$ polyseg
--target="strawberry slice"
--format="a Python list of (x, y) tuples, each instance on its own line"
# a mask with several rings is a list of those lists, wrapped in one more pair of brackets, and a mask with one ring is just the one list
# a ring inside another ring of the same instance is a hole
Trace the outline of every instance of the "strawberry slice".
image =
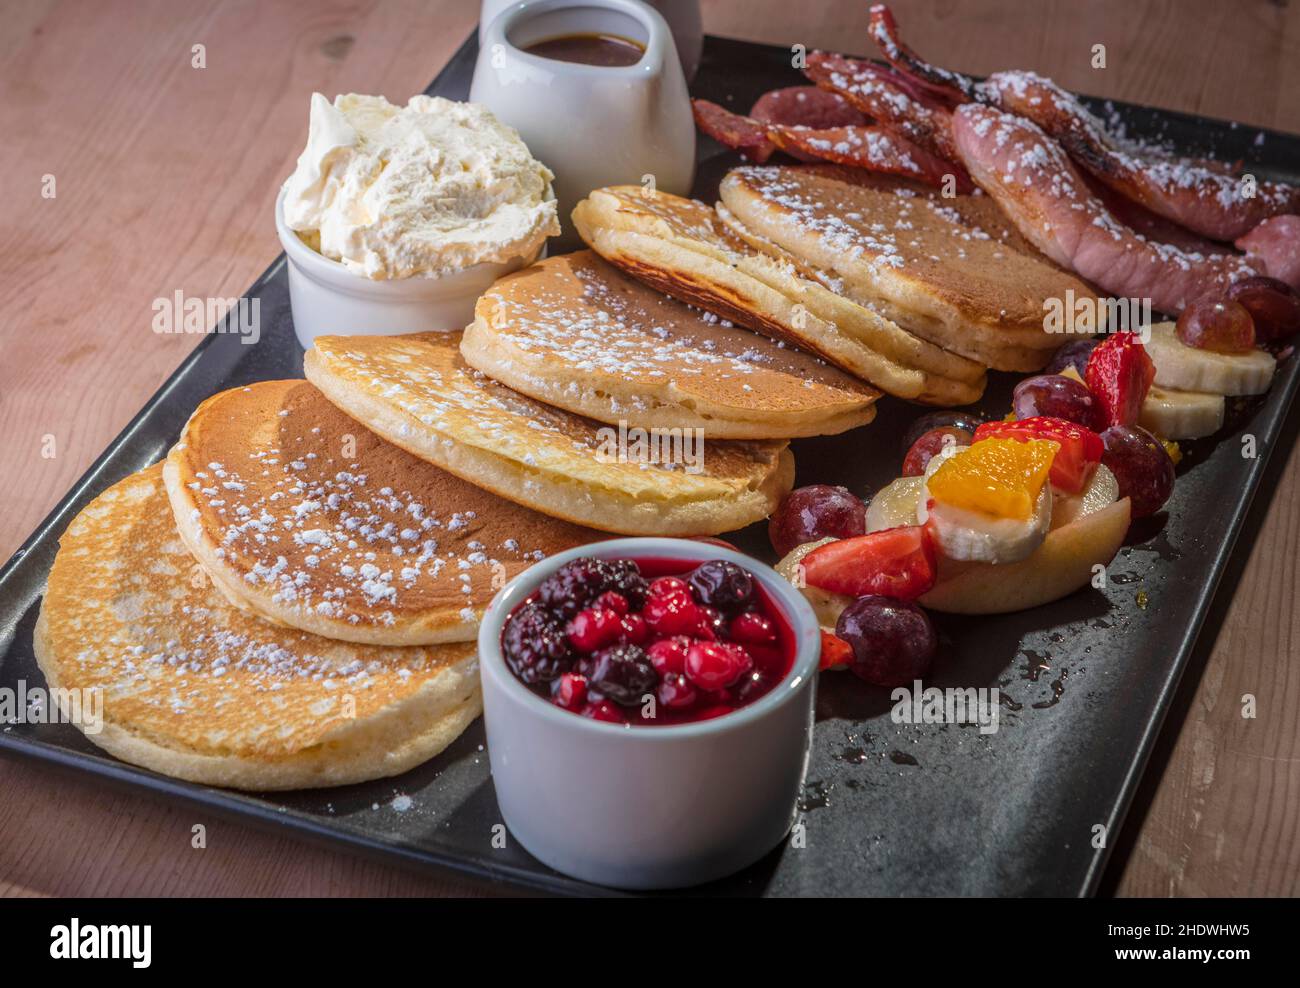
[(1085, 384), (1098, 400), (1108, 425), (1132, 426), (1137, 423), (1142, 405), (1155, 376), (1155, 367), (1137, 336), (1131, 332), (1120, 332), (1112, 335), (1095, 347), (1091, 354), (1086, 369)]
[(1047, 416), (1036, 416), (1021, 420), (986, 422), (977, 427), (973, 437), (975, 442), (990, 438), (1011, 438), (1023, 441), (1036, 439), (1057, 441), (1060, 448), (1053, 459), (1049, 477), (1051, 484), (1059, 490), (1072, 494), (1078, 494), (1086, 485), (1103, 453), (1103, 443), (1099, 435), (1091, 430), (1068, 420)]
[(920, 526), (902, 526), (828, 543), (805, 556), (802, 563), (805, 582), (817, 588), (854, 597), (881, 595), (903, 600), (914, 600), (933, 587), (936, 579), (936, 552), (927, 532)]
[(842, 639), (823, 630), (821, 634), (821, 648), (819, 669), (823, 670), (844, 668), (849, 664), (853, 656), (852, 647)]

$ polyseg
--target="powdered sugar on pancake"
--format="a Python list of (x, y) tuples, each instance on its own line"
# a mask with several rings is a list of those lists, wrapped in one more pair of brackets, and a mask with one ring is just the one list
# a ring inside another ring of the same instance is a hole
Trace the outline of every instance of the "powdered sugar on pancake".
[(899, 270), (918, 263), (939, 264), (946, 258), (935, 253), (933, 240), (921, 235), (920, 228), (924, 227), (927, 234), (936, 230), (951, 241), (951, 255), (964, 260), (968, 256), (965, 244), (993, 239), (983, 229), (966, 224), (957, 210), (940, 205), (905, 188), (883, 192), (863, 189), (864, 196), (891, 196), (891, 220), (883, 223), (875, 213), (830, 208), (816, 186), (810, 186), (799, 172), (786, 169), (742, 167), (732, 173), (754, 184), (763, 198), (785, 210), (785, 221), (815, 232), (829, 248), (851, 260), (864, 262), (874, 270), (885, 268)]
[[(818, 358), (732, 324), (726, 319), (661, 294), (620, 272), (591, 253), (580, 253), (536, 266), (491, 288), (479, 305), (480, 318), (493, 335), (519, 351), (519, 363), (544, 363), (572, 374), (572, 389), (590, 387), (590, 375), (610, 377), (662, 394), (665, 385), (686, 393), (705, 391), (734, 408), (811, 408), (861, 400), (868, 388)], [(677, 235), (705, 242), (729, 259), (754, 251), (712, 224), (668, 209), (649, 196), (644, 207), (660, 216)], [(624, 395), (610, 400), (633, 407), (638, 398)]]
[(172, 459), (183, 467), (183, 480), (193, 516), (220, 564), (238, 584), (231, 589), (239, 597), (250, 597), (279, 617), (301, 615), (358, 626), (392, 626), (438, 613), (441, 624), (473, 623), (504, 580), (551, 553), (592, 540), (597, 533), (547, 519), (476, 488), (388, 444), (342, 414), (306, 382), (265, 382), (238, 394), (227, 392), (199, 411)]
[[(396, 648), (341, 642), (270, 623), (231, 606), (199, 571), (173, 524), (159, 463), (112, 486), (81, 512), (64, 533), (49, 578), (35, 639), (38, 661), (49, 682), (65, 690), (102, 690), (105, 731), (87, 736), (112, 753), (137, 764), (211, 784), (253, 788), (328, 784), (385, 774), (383, 763), (349, 767), (349, 732), (376, 726), (386, 712), (403, 718), (389, 725), (379, 752), (383, 762), (461, 703), (474, 700), (477, 678), (473, 643)], [(286, 775), (285, 759), (308, 758), (300, 774)], [(195, 758), (211, 758), (211, 765), (197, 766)], [(247, 771), (232, 774), (235, 760)], [(327, 764), (311, 763), (318, 754)]]
[(468, 366), (459, 352), (460, 333), (428, 333), (396, 337), (320, 337), (306, 359), (308, 374), (332, 392), (369, 397), (383, 393), (384, 434), (397, 444), (406, 444), (430, 460), (471, 450), (488, 459), (489, 466), (510, 472), (512, 483), (522, 487), (520, 501), (533, 504), (535, 491), (563, 488), (573, 500), (590, 502), (586, 486), (636, 503), (661, 501), (666, 496), (693, 501), (744, 497), (778, 463), (785, 444), (777, 442), (708, 441), (701, 472), (692, 473), (680, 463), (608, 456), (610, 427), (522, 395)]

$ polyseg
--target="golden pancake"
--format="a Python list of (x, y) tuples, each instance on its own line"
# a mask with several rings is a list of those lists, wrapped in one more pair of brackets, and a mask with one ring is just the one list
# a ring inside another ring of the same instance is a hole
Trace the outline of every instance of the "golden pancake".
[(345, 415), (306, 380), (264, 382), (214, 395), (197, 408), (165, 464), (164, 477), (181, 538), (232, 602), (264, 618), (327, 637), (379, 645), (415, 645), (474, 640), (482, 611), (503, 584), (545, 556), (607, 537), (601, 533), (541, 515), (481, 489), (390, 444)]
[(1093, 296), (1086, 283), (1036, 258), (1008, 247), (980, 228), (968, 225), (955, 210), (905, 189), (891, 189), (840, 181), (814, 169), (741, 167), (726, 175), (719, 190), (724, 207), (743, 228), (817, 267), (825, 268), (844, 280), (847, 296), (870, 306), (917, 335), (997, 369), (1021, 371), (1039, 370), (1062, 341), (1044, 328), (1048, 300)]
[[(868, 297), (866, 293), (856, 289), (852, 283), (812, 267), (777, 244), (749, 230), (735, 218), (723, 204), (719, 203), (716, 208), (719, 219), (731, 232), (748, 243), (753, 249), (761, 251), (775, 260), (788, 263), (809, 278), (823, 283), (845, 300), (845, 304), (858, 306), (870, 310), (876, 307), (891, 308), (888, 304)], [(970, 354), (978, 354), (978, 359), (969, 361), (980, 367), (1026, 366), (1039, 364), (1044, 358), (1041, 351), (1022, 346), (1004, 345), (998, 342), (998, 337), (983, 330), (977, 330), (965, 339), (963, 346)], [(924, 317), (900, 315), (915, 324), (924, 324)], [(943, 335), (944, 327), (940, 327), (933, 332)]]
[(124, 761), (196, 783), (256, 790), (286, 789), (347, 784), (401, 773), (437, 754), (455, 739), (481, 709), (475, 646), (469, 643), (415, 648), (384, 648), (343, 643), (265, 623), (232, 606), (204, 576), (175, 531), (159, 464), (120, 481), (88, 505), (63, 533), (34, 635), (36, 658), (51, 689), (100, 691), (103, 715), (102, 732), (86, 734), (93, 743)]
[(831, 164), (810, 164), (800, 169), (832, 179), (883, 191), (907, 198), (924, 198), (943, 208), (965, 225), (975, 227), (988, 234), (991, 238), (1035, 259), (1062, 270), (1026, 239), (993, 198), (978, 189), (969, 194), (954, 194), (946, 197), (940, 189), (894, 175), (872, 172), (865, 169)]
[(574, 224), (587, 243), (607, 260), (654, 287), (760, 332), (793, 342), (898, 397), (938, 404), (968, 403), (980, 397), (984, 383), (983, 366), (913, 336), (880, 315), (837, 294), (835, 285), (756, 249), (729, 231), (712, 208), (699, 202), (634, 186), (617, 186), (594, 191), (573, 210)]
[(652, 435), (601, 424), (528, 398), (468, 366), (459, 353), (460, 333), (429, 333), (404, 336), (319, 336), (304, 358), (307, 377), (335, 404), (385, 439), (483, 488), (543, 513), (610, 532), (656, 535), (711, 535), (730, 531), (766, 517), (793, 483), (794, 463), (786, 442), (698, 441), (698, 434), (688, 430)]
[(552, 405), (611, 424), (624, 422), (633, 427), (703, 429), (709, 439), (787, 438), (840, 432), (872, 420), (878, 392), (807, 354), (683, 305), (608, 265), (590, 250), (548, 259), (498, 281), (478, 301), (475, 320), (466, 331), (460, 349), (468, 364), (515, 390)]

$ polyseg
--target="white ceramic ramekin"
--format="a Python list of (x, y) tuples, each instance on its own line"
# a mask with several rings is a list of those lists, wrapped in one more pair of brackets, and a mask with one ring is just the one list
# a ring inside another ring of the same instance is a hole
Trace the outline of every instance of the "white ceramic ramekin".
[[(804, 597), (771, 568), (737, 552), (703, 542), (681, 539), (627, 538), (576, 548), (534, 565), (500, 591), (487, 610), (479, 634), (480, 669), (490, 762), (498, 802), (510, 833), (533, 856), (558, 871), (597, 884), (630, 889), (680, 888), (723, 877), (761, 858), (783, 840), (794, 820), (811, 739), (820, 639), (816, 617)], [(505, 619), (551, 574), (570, 559), (584, 556), (682, 560), (684, 569), (710, 559), (727, 559), (745, 567), (779, 608), (795, 633), (796, 654), (790, 673), (773, 690), (750, 705), (708, 721), (661, 727), (630, 727), (588, 719), (562, 709), (530, 691), (508, 669), (499, 646)]]
[(283, 211), (284, 189), (277, 197), (275, 215), (277, 233), (287, 257), (291, 306), (297, 340), (307, 350), (318, 335), (402, 334), (419, 332), (460, 330), (472, 322), (475, 304), (480, 295), (502, 276), (532, 263), (540, 253), (500, 263), (483, 263), (444, 276), (375, 280), (353, 273), (346, 266), (313, 250), (285, 225)]

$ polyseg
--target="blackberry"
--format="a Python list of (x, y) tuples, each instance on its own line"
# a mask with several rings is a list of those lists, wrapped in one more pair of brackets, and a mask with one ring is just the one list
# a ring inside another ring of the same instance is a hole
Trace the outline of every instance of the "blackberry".
[(570, 669), (573, 657), (561, 622), (536, 601), (529, 601), (511, 616), (503, 632), (502, 647), (507, 663), (521, 681), (530, 686), (551, 681)]
[(620, 593), (628, 602), (632, 611), (639, 611), (644, 605), (649, 583), (641, 573), (636, 562), (629, 559), (608, 560), (609, 579), (608, 589)]
[(596, 653), (587, 661), (589, 685), (592, 690), (623, 706), (634, 706), (640, 703), (644, 695), (655, 692), (660, 677), (646, 654), (639, 646), (626, 644), (609, 647)]
[(737, 611), (747, 606), (753, 598), (753, 579), (745, 569), (731, 562), (722, 560), (712, 560), (701, 564), (687, 578), (696, 599), (701, 604), (723, 611)]
[(610, 585), (611, 573), (609, 564), (602, 560), (587, 557), (570, 560), (544, 581), (538, 588), (537, 599), (556, 614), (562, 620), (570, 619), (607, 589), (613, 589)]

